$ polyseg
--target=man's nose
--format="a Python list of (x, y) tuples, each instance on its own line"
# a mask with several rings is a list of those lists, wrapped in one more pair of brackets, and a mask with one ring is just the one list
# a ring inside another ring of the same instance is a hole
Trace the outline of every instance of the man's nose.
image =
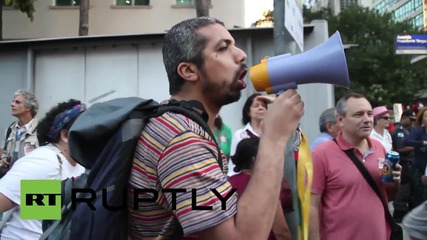
[(372, 116), (368, 114), (364, 114), (363, 117), (363, 121), (366, 122), (373, 122), (373, 117)]
[(239, 63), (243, 63), (245, 62), (247, 58), (247, 54), (241, 49), (237, 47), (236, 48), (236, 54), (237, 62)]

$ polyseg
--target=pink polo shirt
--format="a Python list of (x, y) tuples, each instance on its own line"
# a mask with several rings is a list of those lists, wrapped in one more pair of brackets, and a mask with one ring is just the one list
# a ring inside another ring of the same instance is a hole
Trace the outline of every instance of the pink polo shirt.
[[(319, 215), (321, 216), (320, 223), (321, 240), (375, 240), (388, 240), (391, 232), (386, 220), (382, 204), (380, 200), (363, 177), (355, 165), (342, 150), (353, 149), (339, 134), (337, 137), (338, 146), (333, 140), (320, 145), (312, 151), (313, 167), (313, 174), (312, 193), (317, 194), (322, 194), (320, 211)], [(379, 141), (368, 138), (370, 149), (364, 154), (363, 158), (359, 150), (354, 150), (357, 157), (365, 160), (365, 166), (374, 178), (386, 197), (386, 185), (381, 182), (380, 177), (380, 173), (377, 158), (385, 158), (385, 149)]]

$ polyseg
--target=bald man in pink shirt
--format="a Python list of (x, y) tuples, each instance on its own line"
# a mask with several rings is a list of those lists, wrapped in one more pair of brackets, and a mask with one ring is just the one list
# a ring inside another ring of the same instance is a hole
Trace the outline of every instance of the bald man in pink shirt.
[(394, 183), (385, 184), (380, 179), (380, 167), (378, 159), (384, 159), (386, 151), (380, 142), (369, 137), (372, 130), (373, 121), (372, 108), (368, 100), (362, 94), (352, 93), (337, 101), (337, 120), (342, 128), (335, 141), (330, 141), (315, 148), (312, 153), (313, 163), (313, 178), (310, 213), (310, 227), (309, 240), (389, 240), (391, 231), (385, 216), (383, 205), (380, 199), (372, 189), (358, 169), (344, 151), (351, 149), (373, 177), (387, 201), (396, 190), (400, 182), (400, 164), (398, 167), (399, 171), (394, 171)]

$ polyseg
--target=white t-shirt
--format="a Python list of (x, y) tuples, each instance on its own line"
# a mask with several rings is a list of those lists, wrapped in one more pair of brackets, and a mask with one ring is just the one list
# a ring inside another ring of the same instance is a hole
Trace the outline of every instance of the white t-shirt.
[[(243, 139), (247, 138), (251, 138), (250, 137), (246, 131), (247, 130), (248, 130), (256, 136), (258, 136), (259, 135), (255, 132), (250, 124), (251, 123), (247, 123), (245, 127), (241, 129), (239, 129), (233, 134), (231, 147), (230, 152), (230, 156), (232, 156), (235, 154), (238, 143)], [(227, 175), (231, 177), (232, 176), (238, 173), (234, 171), (235, 164), (230, 160), (228, 163), (228, 171)]]
[(392, 138), (388, 130), (386, 129), (385, 128), (384, 132), (383, 136), (382, 136), (373, 129), (372, 130), (370, 137), (371, 137), (381, 142), (387, 152), (391, 151), (392, 149)]
[[(1, 240), (15, 240), (19, 239), (34, 240), (39, 239), (42, 233), (42, 220), (21, 220), (20, 215), (20, 181), (24, 179), (26, 180), (37, 179), (63, 179), (74, 176), (79, 175), (84, 172), (84, 168), (77, 164), (76, 167), (72, 167), (66, 159), (55, 146), (50, 145), (37, 148), (27, 155), (18, 160), (0, 181), (0, 192), (12, 201), (18, 206), (4, 213), (3, 219), (10, 218), (1, 231)], [(59, 156), (62, 162), (62, 167), (58, 158), (58, 157)], [(8, 214), (12, 214), (9, 218)]]

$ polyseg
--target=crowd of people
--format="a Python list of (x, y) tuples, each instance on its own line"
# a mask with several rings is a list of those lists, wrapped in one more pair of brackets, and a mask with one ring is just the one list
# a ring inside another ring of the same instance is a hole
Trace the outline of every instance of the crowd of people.
[[(300, 228), (301, 217), (289, 217), (293, 213), (300, 216), (301, 206), (296, 191), (296, 164), (299, 160), (298, 149), (301, 139), (300, 121), (304, 114), (304, 103), (297, 91), (290, 89), (273, 98), (256, 93), (247, 98), (242, 110), (242, 128), (233, 132), (219, 114), (222, 106), (238, 101), (246, 84), (244, 80), (247, 72), (246, 55), (236, 44), (222, 22), (214, 18), (203, 17), (181, 21), (166, 33), (162, 52), (169, 83), (171, 99), (177, 101), (197, 100), (203, 106), (194, 112), (208, 116), (207, 122), (214, 132), (214, 139), (205, 134), (203, 128), (182, 114), (169, 112), (151, 119), (143, 129), (136, 147), (129, 180), (129, 191), (144, 187), (198, 189), (197, 206), (210, 205), (212, 210), (191, 210), (193, 198), (191, 193), (184, 193), (173, 199), (163, 194), (154, 202), (138, 202), (139, 210), (129, 208), (128, 239), (172, 239), (177, 228), (182, 232), (182, 239), (243, 239), (310, 240), (362, 239), (388, 240), (394, 233), (394, 227), (387, 217), (387, 203), (394, 200), (394, 221), (401, 222), (413, 239), (427, 239), (427, 197), (426, 147), (427, 143), (427, 108), (421, 109), (416, 116), (412, 111), (404, 111), (399, 124), (391, 133), (387, 130), (391, 119), (389, 110), (384, 106), (373, 108), (367, 98), (357, 93), (350, 93), (341, 98), (334, 108), (326, 109), (319, 118), (320, 136), (310, 145), (313, 167), (313, 182), (311, 190), (310, 222), (306, 231)], [(0, 239), (38, 239), (43, 232), (41, 220), (24, 220), (20, 218), (20, 179), (65, 179), (78, 176), (87, 170), (72, 159), (68, 145), (68, 133), (73, 123), (87, 108), (80, 100), (71, 99), (57, 104), (38, 122), (37, 117), (38, 104), (35, 95), (20, 89), (14, 94), (11, 106), (12, 115), (18, 120), (9, 126), (1, 152), (0, 212), (4, 213), (0, 231)], [(380, 173), (387, 152), (393, 150), (400, 153), (400, 162), (393, 172), (393, 181), (389, 183), (381, 182)], [(223, 202), (211, 190), (216, 188), (223, 197), (235, 189), (236, 193), (227, 199), (226, 209), (222, 209)], [(355, 161), (359, 161), (362, 167), (373, 180), (371, 188)], [(222, 170), (216, 159), (222, 158), (224, 164)], [(172, 209), (169, 201), (175, 201), (176, 209)], [(214, 151), (216, 144), (220, 146), (221, 152)], [(127, 205), (134, 205), (130, 197)], [(379, 189), (378, 194), (373, 190), (374, 186)]]

